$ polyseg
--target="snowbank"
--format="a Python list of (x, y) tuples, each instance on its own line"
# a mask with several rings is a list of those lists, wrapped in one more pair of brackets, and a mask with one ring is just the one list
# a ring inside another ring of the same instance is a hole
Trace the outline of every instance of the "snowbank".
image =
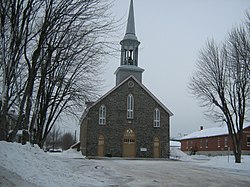
[(250, 156), (244, 155), (242, 157), (242, 161), (240, 164), (235, 162), (234, 156), (230, 155), (229, 157), (227, 156), (226, 156), (206, 157), (210, 159), (206, 162), (203, 162), (197, 163), (198, 165), (208, 167), (216, 168), (227, 169), (233, 171), (241, 171), (241, 172), (246, 174), (246, 175), (250, 176)]
[[(120, 159), (92, 160), (84, 159), (80, 152), (71, 149), (60, 153), (46, 153), (37, 146), (31, 147), (29, 144), (25, 145), (0, 141), (0, 167), (12, 172), (20, 176), (25, 180), (38, 186), (55, 187), (69, 186), (72, 187), (77, 186), (81, 187), (88, 186), (94, 187), (95, 186), (167, 186), (192, 186), (196, 184), (195, 186), (214, 186), (217, 180), (221, 182), (221, 187), (228, 183), (232, 186), (249, 186), (250, 180), (250, 156), (244, 156), (241, 164), (235, 164), (233, 157), (229, 157), (224, 156), (216, 157), (207, 157), (197, 155), (193, 156), (187, 155), (177, 148), (171, 148), (171, 157), (183, 161), (177, 162), (161, 160), (126, 160)], [(18, 183), (17, 186), (23, 186)], [(223, 173), (220, 172), (223, 168)], [(13, 182), (11, 177), (9, 179)], [(9, 176), (14, 176), (9, 174)]]
[(170, 150), (170, 157), (171, 159), (175, 159), (183, 161), (192, 161), (191, 157), (185, 153), (180, 150), (180, 149), (175, 147), (171, 147)]
[(235, 170), (243, 171), (250, 176), (250, 156), (248, 155), (242, 155), (242, 163), (235, 163), (234, 157), (233, 155), (227, 156), (220, 156), (210, 157), (203, 155), (188, 155), (180, 150), (179, 148), (173, 147), (172, 147), (170, 151), (171, 157), (172, 159), (176, 159), (182, 161), (187, 161), (200, 166), (214, 168), (222, 169)]
[[(55, 186), (72, 186), (76, 183), (75, 187), (82, 183), (87, 186), (93, 184), (93, 183), (98, 184), (95, 180), (90, 178), (87, 176), (80, 176), (72, 172), (71, 168), (69, 167), (67, 163), (63, 162), (59, 157), (51, 157), (52, 153), (50, 154), (43, 152), (38, 146), (32, 147), (28, 144), (27, 145), (23, 145), (16, 143), (12, 143), (0, 141), (0, 165), (9, 170), (19, 175), (24, 179), (40, 186), (48, 186), (46, 187)], [(67, 153), (62, 155), (70, 157)], [(78, 159), (80, 154), (78, 153)]]

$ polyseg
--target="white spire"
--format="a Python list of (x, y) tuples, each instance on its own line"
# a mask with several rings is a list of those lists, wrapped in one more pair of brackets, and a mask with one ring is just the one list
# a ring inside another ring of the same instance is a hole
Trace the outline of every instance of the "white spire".
[(138, 48), (140, 44), (135, 34), (135, 26), (134, 15), (133, 4), (133, 0), (131, 0), (130, 5), (126, 31), (125, 35), (123, 39), (120, 43), (121, 45), (121, 58), (120, 65), (117, 69), (115, 73), (116, 75), (116, 85), (120, 84), (120, 83), (128, 77), (132, 75), (140, 82), (142, 82), (142, 74), (144, 70), (143, 68), (138, 67)]
[(127, 24), (126, 33), (124, 39), (128, 39), (137, 40), (137, 38), (135, 34), (135, 27), (134, 16), (133, 1), (134, 0), (131, 0), (130, 5), (129, 14)]

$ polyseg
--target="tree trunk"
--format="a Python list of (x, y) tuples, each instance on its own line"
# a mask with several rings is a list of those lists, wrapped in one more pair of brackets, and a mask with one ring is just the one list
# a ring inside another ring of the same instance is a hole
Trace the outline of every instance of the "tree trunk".
[[(22, 128), (28, 130), (29, 116), (29, 114), (31, 113), (27, 110), (31, 108), (31, 98), (33, 90), (34, 83), (35, 79), (34, 74), (30, 75), (29, 76), (29, 77), (26, 89), (25, 90), (24, 96), (23, 96), (19, 110), (19, 114), (17, 123), (15, 126), (8, 139), (10, 140), (8, 141), (13, 141), (17, 132), (19, 129), (20, 128), (20, 124), (22, 124)], [(28, 111), (28, 113), (23, 114), (24, 108), (26, 103), (26, 112)], [(27, 139), (29, 138), (25, 136), (28, 134), (24, 134), (26, 140)]]
[(7, 140), (8, 130), (7, 123), (7, 119), (6, 117), (8, 113), (8, 96), (6, 85), (4, 85), (4, 89), (5, 88), (2, 94), (2, 105), (0, 109), (1, 109), (0, 114), (0, 140)]
[(235, 158), (235, 163), (241, 163), (241, 159), (242, 149), (241, 151), (242, 147), (242, 142), (243, 132), (244, 131), (240, 130), (237, 135), (238, 137), (238, 142), (236, 142), (237, 144)]
[(6, 68), (5, 53), (5, 41), (4, 28), (5, 30), (4, 23), (4, 15), (2, 15), (1, 26), (1, 38), (2, 44), (1, 42), (2, 48), (2, 53), (1, 57), (2, 57), (0, 60), (2, 64), (3, 74), (3, 79), (2, 94), (1, 98), (0, 115), (0, 140), (6, 140), (8, 132), (7, 133), (6, 117), (8, 110), (7, 112), (8, 102), (8, 91), (6, 82), (7, 78), (6, 74), (7, 72)]
[(241, 154), (237, 153), (236, 155), (235, 153), (235, 163), (241, 163)]
[(241, 153), (236, 153), (235, 156), (235, 163), (241, 163)]
[(6, 115), (2, 114), (4, 112), (1, 112), (0, 119), (1, 117), (0, 122), (0, 142), (2, 140), (6, 140), (7, 138), (7, 133), (8, 135), (7, 128), (6, 121), (7, 123), (6, 119)]

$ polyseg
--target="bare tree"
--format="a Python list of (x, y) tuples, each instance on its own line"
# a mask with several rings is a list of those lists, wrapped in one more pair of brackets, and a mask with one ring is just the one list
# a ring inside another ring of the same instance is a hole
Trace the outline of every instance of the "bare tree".
[[(247, 18), (245, 23), (246, 25), (246, 32), (250, 33), (250, 14), (248, 10), (246, 13), (246, 16)], [(250, 63), (249, 60), (247, 64), (246, 63), (248, 70), (249, 74), (250, 72)], [(250, 51), (249, 47), (247, 50)]]
[(53, 150), (57, 149), (62, 148), (62, 133), (60, 129), (60, 127), (55, 125), (52, 129), (50, 133), (48, 134), (48, 138), (46, 140), (46, 149), (53, 149)]
[(205, 113), (217, 121), (224, 121), (227, 125), (229, 134), (231, 137), (233, 144), (233, 150), (235, 157), (235, 163), (241, 163), (241, 148), (244, 122), (246, 118), (247, 109), (249, 108), (250, 90), (249, 71), (248, 66), (250, 59), (250, 32), (248, 32), (244, 26), (233, 29), (229, 34), (229, 36), (225, 43), (221, 45), (217, 45), (213, 40), (207, 42), (206, 46), (200, 52), (199, 60), (198, 61), (196, 71), (192, 77), (189, 86), (192, 93), (196, 98), (200, 100), (202, 107), (205, 107), (209, 110)]
[(72, 133), (68, 132), (64, 134), (63, 134), (61, 139), (62, 143), (62, 149), (65, 150), (69, 149), (71, 145), (72, 146), (75, 142), (76, 143), (74, 136), (73, 137)]
[[(62, 113), (69, 115), (75, 114), (76, 110), (82, 108), (86, 100), (95, 96), (98, 88), (98, 76), (104, 61), (103, 60), (104, 55), (108, 54), (110, 49), (110, 44), (107, 40), (113, 30), (113, 20), (108, 11), (111, 5), (108, 0), (103, 1), (99, 0), (86, 1), (48, 0), (35, 0), (19, 1), (5, 0), (1, 7), (1, 20), (4, 20), (4, 26), (1, 32), (3, 37), (1, 37), (1, 48), (4, 54), (9, 51), (9, 45), (14, 42), (21, 42), (15, 48), (18, 52), (18, 58), (14, 58), (14, 53), (9, 52), (11, 58), (6, 60), (6, 65), (10, 65), (12, 61), (16, 63), (12, 67), (13, 72), (21, 72), (20, 74), (10, 73), (15, 75), (12, 82), (3, 84), (3, 90), (8, 90), (2, 92), (1, 120), (4, 120), (7, 110), (5, 106), (9, 106), (11, 102), (17, 104), (19, 113), (17, 125), (9, 136), (9, 140), (13, 139), (19, 127), (19, 124), (23, 124), (24, 128), (29, 129), (31, 133), (35, 134), (37, 142), (42, 147), (45, 140), (48, 134)], [(12, 98), (5, 94), (11, 92), (9, 87), (13, 87), (13, 82), (17, 83), (15, 87), (17, 90)], [(17, 28), (18, 38), (11, 33), (11, 29), (12, 24)], [(16, 23), (11, 19), (5, 20), (5, 11), (8, 17), (15, 17)], [(2, 66), (3, 75), (8, 75), (10, 74)], [(23, 64), (22, 68), (17, 65)], [(15, 12), (10, 8), (14, 7)]]
[(19, 99), (19, 95), (22, 90), (19, 86), (17, 80), (17, 76), (20, 76), (20, 70), (23, 69), (23, 64), (22, 60), (25, 46), (25, 39), (29, 32), (29, 23), (32, 18), (32, 14), (36, 11), (40, 4), (39, 2), (35, 3), (34, 4), (32, 0), (28, 1), (22, 1), (2, 0), (0, 4), (1, 28), (0, 26), (1, 34), (1, 42), (0, 46), (1, 50), (1, 60), (2, 82), (2, 89), (1, 100), (2, 102), (0, 123), (1, 127), (0, 131), (1, 135), (1, 139), (6, 139), (8, 134), (6, 130), (6, 116), (10, 108), (17, 98)]
[[(76, 6), (79, 16), (69, 17), (69, 21), (65, 22), (61, 19), (60, 24), (62, 26), (57, 28), (58, 30), (48, 38), (45, 49), (45, 59), (41, 68), (41, 77), (36, 101), (39, 108), (35, 107), (36, 112), (34, 112), (30, 127), (33, 128), (36, 118), (37, 130), (37, 139), (40, 146), (42, 147), (44, 141), (51, 128), (52, 128), (60, 114), (63, 113), (74, 115), (77, 108), (82, 108), (86, 100), (95, 95), (99, 83), (98, 78), (100, 67), (103, 63), (102, 59), (103, 55), (107, 54), (107, 44), (104, 40), (108, 31), (112, 29), (110, 20), (100, 19), (101, 15), (103, 17), (108, 8), (105, 4), (102, 8), (97, 10), (93, 1), (83, 7)], [(68, 8), (68, 4), (64, 2), (61, 6)], [(89, 12), (95, 11), (95, 14), (90, 14)]]

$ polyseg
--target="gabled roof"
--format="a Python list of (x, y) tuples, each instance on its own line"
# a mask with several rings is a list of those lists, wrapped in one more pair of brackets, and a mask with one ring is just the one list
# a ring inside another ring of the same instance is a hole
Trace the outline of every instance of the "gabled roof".
[[(149, 94), (163, 109), (171, 116), (173, 116), (173, 113), (162, 103), (148, 90), (145, 86), (141, 83), (132, 75), (128, 77), (119, 84), (112, 89), (100, 98), (92, 105), (88, 108), (85, 110), (89, 111), (89, 109), (96, 105), (98, 103), (106, 97), (111, 93), (113, 92), (122, 85), (128, 80), (131, 78)], [(86, 117), (86, 114), (85, 115)]]
[(80, 141), (77, 142), (70, 146), (71, 149), (78, 148), (76, 147), (80, 146)]
[[(228, 135), (229, 133), (228, 134), (228, 129), (226, 125), (218, 127), (216, 127), (205, 129), (198, 131), (192, 133), (181, 138), (181, 140), (194, 139), (200, 138), (211, 137), (223, 135)], [(243, 130), (244, 129), (250, 126), (250, 124), (247, 124), (243, 126)]]

